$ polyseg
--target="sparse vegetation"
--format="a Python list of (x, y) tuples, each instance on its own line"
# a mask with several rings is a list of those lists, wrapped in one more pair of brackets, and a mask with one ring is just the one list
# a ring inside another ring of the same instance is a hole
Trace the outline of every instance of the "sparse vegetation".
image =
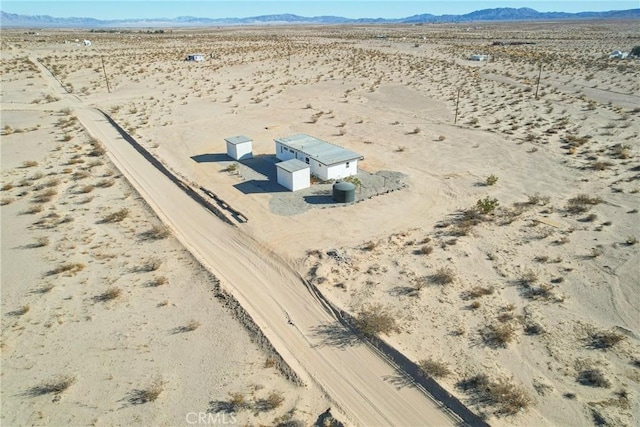
[(160, 378), (156, 378), (158, 379), (153, 380), (149, 386), (145, 388), (133, 390), (130, 394), (129, 398), (129, 402), (134, 405), (143, 404), (156, 401), (164, 390), (166, 384), (167, 383)]
[(485, 183), (488, 186), (492, 186), (496, 184), (498, 180), (498, 177), (497, 177), (493, 174), (486, 178)]
[(388, 335), (399, 330), (396, 322), (396, 318), (379, 304), (374, 304), (360, 309), (354, 321), (354, 325), (356, 329), (366, 336), (375, 337), (382, 334)]
[(471, 403), (480, 406), (486, 406), (495, 408), (495, 414), (502, 415), (513, 416), (528, 408), (533, 402), (533, 400), (522, 387), (518, 386), (511, 381), (503, 378), (492, 380), (485, 374), (480, 374), (464, 379), (456, 384), (459, 389), (471, 395)]
[(443, 378), (449, 376), (451, 373), (451, 371), (446, 363), (430, 358), (428, 359), (424, 359), (418, 362), (418, 365), (422, 374), (429, 377), (438, 378)]
[(430, 280), (434, 283), (440, 285), (446, 285), (451, 283), (455, 280), (455, 276), (454, 271), (449, 268), (443, 267), (438, 269), (435, 273), (430, 276)]
[(76, 377), (72, 375), (61, 375), (44, 382), (39, 385), (34, 387), (29, 390), (28, 394), (32, 396), (37, 396), (49, 394), (55, 394), (57, 395), (62, 393), (68, 389), (72, 385), (76, 382)]
[(129, 214), (129, 209), (125, 208), (123, 208), (104, 217), (102, 221), (104, 223), (111, 223), (120, 222), (124, 220)]

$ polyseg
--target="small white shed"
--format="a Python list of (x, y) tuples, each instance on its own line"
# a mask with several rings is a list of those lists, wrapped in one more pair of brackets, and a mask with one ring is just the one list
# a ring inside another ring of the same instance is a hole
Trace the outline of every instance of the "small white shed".
[(242, 135), (237, 136), (225, 138), (226, 144), (227, 155), (232, 158), (236, 160), (243, 160), (252, 158), (252, 139)]
[(277, 183), (292, 191), (296, 191), (302, 189), (310, 187), (310, 166), (302, 161), (295, 159), (292, 159), (283, 161), (276, 164), (277, 170)]
[(189, 54), (187, 57), (187, 61), (204, 61), (206, 55), (198, 53), (196, 54)]

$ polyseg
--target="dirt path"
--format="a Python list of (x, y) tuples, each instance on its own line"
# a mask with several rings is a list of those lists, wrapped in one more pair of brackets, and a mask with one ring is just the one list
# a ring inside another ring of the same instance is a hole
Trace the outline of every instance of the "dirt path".
[(412, 385), (378, 353), (367, 345), (350, 340), (348, 345), (334, 345), (342, 337), (348, 337), (348, 332), (320, 303), (304, 286), (301, 278), (282, 260), (259, 243), (236, 228), (224, 223), (198, 204), (149, 163), (128, 143), (124, 140), (99, 111), (84, 105), (76, 96), (67, 93), (42, 66), (42, 71), (52, 89), (74, 112), (90, 134), (102, 141), (114, 163), (158, 214), (172, 229), (175, 235), (197, 258), (221, 280), (222, 286), (231, 292), (251, 316), (284, 359), (305, 382), (313, 381), (322, 387), (354, 424), (365, 425), (451, 425), (459, 422), (440, 408), (438, 403), (428, 397), (423, 391)]

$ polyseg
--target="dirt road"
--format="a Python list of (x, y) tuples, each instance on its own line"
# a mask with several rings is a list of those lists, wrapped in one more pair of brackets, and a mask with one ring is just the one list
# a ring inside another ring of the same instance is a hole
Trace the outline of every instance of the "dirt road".
[(348, 331), (332, 316), (306, 288), (298, 274), (276, 255), (237, 228), (225, 224), (197, 203), (155, 168), (128, 143), (118, 133), (98, 110), (84, 105), (76, 96), (67, 93), (43, 66), (42, 73), (49, 82), (51, 88), (75, 114), (88, 131), (105, 145), (110, 158), (166, 224), (171, 227), (176, 237), (211, 271), (220, 279), (223, 287), (232, 293), (254, 320), (284, 359), (306, 383), (312, 381), (321, 386), (349, 418), (350, 422), (358, 425), (439, 426), (459, 423), (421, 390), (412, 385), (379, 354), (367, 345), (350, 339)]

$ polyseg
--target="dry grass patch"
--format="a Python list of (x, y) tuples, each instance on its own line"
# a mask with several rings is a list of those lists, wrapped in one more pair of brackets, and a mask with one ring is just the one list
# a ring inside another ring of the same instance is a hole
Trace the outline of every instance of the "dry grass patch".
[(600, 349), (605, 350), (610, 349), (614, 347), (627, 338), (623, 335), (613, 331), (601, 331), (599, 332), (593, 332), (589, 335), (588, 340), (588, 346), (595, 349)]
[(118, 287), (111, 287), (106, 290), (106, 291), (99, 295), (94, 298), (95, 301), (101, 302), (105, 302), (117, 299), (122, 295), (122, 289)]
[(137, 389), (132, 391), (128, 399), (130, 403), (135, 405), (148, 403), (149, 402), (153, 402), (157, 400), (165, 388), (166, 382), (160, 378), (153, 380), (148, 387), (141, 389)]
[(125, 208), (123, 208), (116, 212), (114, 212), (106, 216), (101, 222), (104, 223), (111, 223), (120, 222), (124, 220), (129, 214), (129, 209)]
[(588, 369), (581, 371), (578, 375), (577, 380), (580, 384), (589, 386), (593, 387), (608, 388), (611, 386), (611, 382), (606, 378), (603, 372), (599, 369)]
[(85, 264), (81, 263), (63, 263), (58, 267), (54, 269), (47, 272), (47, 275), (52, 275), (63, 274), (70, 276), (74, 275), (78, 272), (82, 271), (85, 267)]
[(440, 285), (444, 285), (452, 283), (455, 279), (455, 273), (449, 268), (442, 267), (444, 268), (439, 268), (436, 272), (429, 277), (432, 283)]
[(514, 327), (508, 323), (499, 322), (487, 325), (482, 329), (480, 333), (484, 343), (493, 348), (506, 348), (511, 341), (515, 340), (516, 334)]
[(25, 168), (29, 168), (38, 166), (39, 163), (36, 161), (31, 160), (27, 160), (22, 163), (22, 167)]
[(72, 385), (76, 382), (76, 377), (71, 375), (61, 375), (44, 382), (37, 386), (33, 387), (29, 390), (27, 394), (33, 397), (38, 396), (49, 394), (55, 394), (57, 395), (62, 393), (68, 389)]
[(569, 213), (576, 214), (587, 212), (591, 206), (596, 205), (602, 203), (602, 199), (598, 197), (591, 197), (585, 194), (581, 194), (568, 200), (567, 204), (566, 209)]
[(170, 228), (164, 225), (154, 225), (151, 229), (146, 231), (141, 234), (141, 237), (145, 240), (159, 240), (164, 239), (170, 236), (171, 232)]

